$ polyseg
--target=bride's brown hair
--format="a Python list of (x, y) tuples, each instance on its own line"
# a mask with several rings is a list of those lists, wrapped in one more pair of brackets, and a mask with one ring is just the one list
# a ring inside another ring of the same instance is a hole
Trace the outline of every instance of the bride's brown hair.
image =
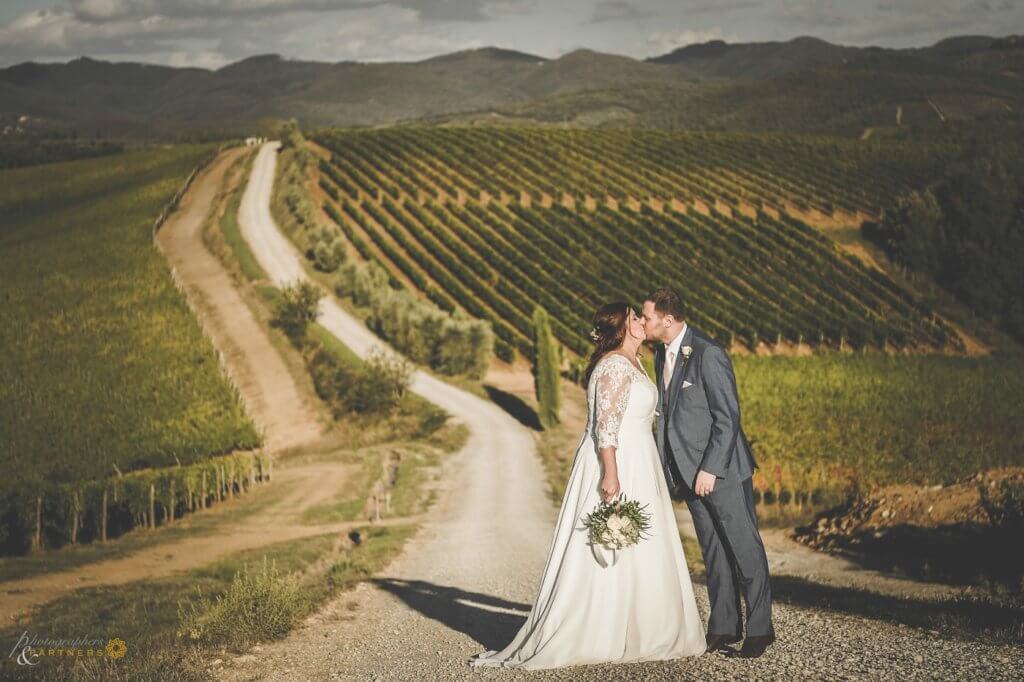
[(584, 378), (584, 388), (588, 385), (592, 373), (599, 360), (608, 352), (618, 347), (622, 344), (626, 334), (626, 325), (628, 318), (629, 304), (624, 301), (616, 301), (603, 306), (596, 311), (592, 320), (594, 327), (592, 334), (595, 343), (595, 347), (585, 371)]

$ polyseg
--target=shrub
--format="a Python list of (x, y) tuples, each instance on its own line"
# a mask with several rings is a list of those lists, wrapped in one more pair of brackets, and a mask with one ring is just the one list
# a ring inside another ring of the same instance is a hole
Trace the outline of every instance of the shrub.
[(308, 324), (316, 319), (319, 313), (318, 303), (323, 294), (319, 287), (308, 281), (304, 280), (281, 288), (281, 299), (277, 305), (272, 324), (281, 329), (298, 346), (304, 345)]
[(330, 273), (336, 271), (345, 259), (346, 253), (343, 244), (338, 240), (328, 240), (320, 239), (317, 243), (314, 249), (314, 264), (317, 269), (321, 271)]
[(985, 485), (979, 485), (981, 503), (988, 515), (994, 528), (1003, 533), (1009, 538), (1019, 538), (1024, 537), (1024, 481), (1017, 479), (1007, 479), (1001, 480), (996, 493), (990, 493)]
[(413, 366), (404, 359), (393, 354), (387, 354), (375, 348), (367, 359), (366, 363), (357, 372), (346, 396), (345, 401), (350, 410), (362, 414), (388, 414), (398, 407), (410, 384)]
[(463, 374), (475, 378), (481, 378), (487, 370), (494, 347), (494, 336), (490, 323), (460, 314), (451, 314), (405, 290), (395, 290), (390, 287), (386, 270), (373, 263), (362, 265), (349, 262), (339, 268), (335, 289), (337, 295), (351, 297), (356, 305), (370, 308), (366, 321), (369, 328), (414, 362), (424, 364), (444, 374), (453, 375)]
[(373, 263), (362, 265), (353, 262), (349, 262), (339, 269), (339, 274), (335, 286), (335, 291), (339, 296), (350, 297), (357, 306), (364, 307), (373, 307), (378, 297), (385, 294), (390, 290), (388, 276), (384, 269)]
[(179, 621), (178, 636), (191, 641), (238, 646), (243, 646), (253, 642), (271, 640), (285, 635), (294, 625), (307, 606), (296, 577), (280, 573), (273, 562), (269, 566), (265, 556), (262, 569), (252, 573), (246, 564), (241, 571), (236, 572), (226, 594), (217, 596), (214, 602), (188, 600), (178, 605)]
[(345, 402), (345, 397), (356, 378), (356, 368), (347, 364), (340, 363), (327, 351), (320, 346), (310, 355), (307, 360), (316, 392), (321, 399), (331, 406), (333, 418), (337, 419), (347, 412), (348, 408)]
[(400, 357), (374, 349), (364, 364), (356, 366), (340, 362), (323, 348), (319, 348), (310, 355), (308, 362), (316, 390), (321, 399), (331, 404), (333, 416), (337, 418), (346, 413), (373, 415), (386, 415), (394, 411), (406, 394), (411, 381), (413, 366)]
[(443, 373), (451, 375), (463, 374), (475, 378), (480, 378), (485, 374), (493, 348), (493, 338), (489, 324), (480, 320), (447, 318), (442, 325), (434, 354), (435, 360), (433, 367)]

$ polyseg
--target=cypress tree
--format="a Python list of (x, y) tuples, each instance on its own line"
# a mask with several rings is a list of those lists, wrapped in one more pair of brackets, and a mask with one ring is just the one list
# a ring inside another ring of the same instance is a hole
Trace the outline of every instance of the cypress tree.
[(551, 332), (549, 317), (545, 309), (537, 306), (533, 315), (534, 339), (534, 356), (532, 366), (540, 423), (545, 429), (559, 423), (560, 387), (559, 356), (558, 346)]

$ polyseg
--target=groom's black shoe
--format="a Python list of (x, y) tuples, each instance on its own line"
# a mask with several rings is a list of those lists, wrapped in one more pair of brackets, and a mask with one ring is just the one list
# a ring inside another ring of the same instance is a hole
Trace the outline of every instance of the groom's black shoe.
[(761, 656), (765, 651), (775, 640), (774, 634), (760, 636), (749, 636), (745, 639), (739, 655), (743, 658), (756, 658)]
[(707, 652), (720, 650), (727, 651), (731, 651), (727, 645), (738, 642), (742, 639), (742, 637), (730, 634), (706, 634)]

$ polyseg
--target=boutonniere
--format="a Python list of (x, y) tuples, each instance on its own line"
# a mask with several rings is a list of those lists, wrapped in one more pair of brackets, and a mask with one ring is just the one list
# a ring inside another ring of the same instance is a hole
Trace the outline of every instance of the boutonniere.
[(691, 346), (682, 346), (680, 350), (685, 363), (688, 360), (692, 353), (693, 349)]

